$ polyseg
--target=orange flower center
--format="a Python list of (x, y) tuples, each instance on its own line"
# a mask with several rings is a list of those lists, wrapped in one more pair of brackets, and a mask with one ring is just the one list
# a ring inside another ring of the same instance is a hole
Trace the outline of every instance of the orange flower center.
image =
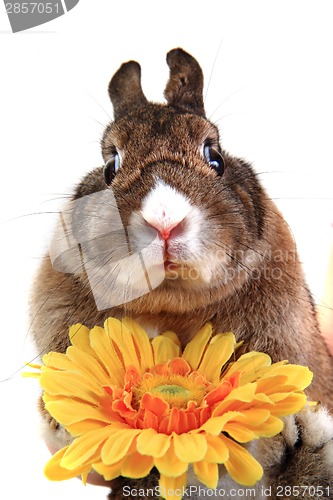
[(200, 427), (211, 417), (217, 405), (234, 389), (239, 385), (240, 372), (222, 380), (216, 385), (207, 380), (205, 374), (197, 371), (192, 371), (187, 362), (181, 358), (176, 358), (164, 364), (156, 365), (143, 374), (139, 373), (135, 367), (128, 367), (126, 371), (123, 388), (110, 386), (103, 389), (112, 397), (111, 411), (132, 427), (140, 429), (154, 428), (159, 433), (169, 434), (173, 432), (181, 434)]

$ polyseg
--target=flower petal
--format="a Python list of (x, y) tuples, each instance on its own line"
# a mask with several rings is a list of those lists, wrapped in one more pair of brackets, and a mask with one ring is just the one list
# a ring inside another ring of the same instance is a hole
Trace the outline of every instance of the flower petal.
[(95, 356), (94, 350), (91, 348), (90, 341), (90, 329), (83, 325), (78, 323), (73, 325), (69, 329), (69, 337), (72, 345), (93, 356)]
[(110, 416), (102, 408), (68, 398), (63, 400), (52, 401), (45, 403), (45, 407), (53, 417), (61, 424), (65, 426), (86, 420), (92, 420), (101, 421), (106, 423), (110, 422)]
[(252, 486), (263, 477), (263, 470), (261, 466), (245, 448), (222, 434), (221, 437), (229, 449), (229, 459), (224, 464), (229, 475), (237, 482), (245, 486)]
[(40, 370), (42, 366), (41, 364), (32, 363), (28, 362), (27, 363), (26, 361), (25, 366), (28, 366), (34, 369)]
[[(43, 356), (42, 359), (43, 363), (46, 367), (58, 370), (65, 370), (69, 371), (74, 369), (75, 368), (75, 364), (74, 364), (67, 358), (66, 354), (51, 351)], [(46, 368), (42, 366), (42, 371)]]
[(164, 363), (178, 356), (180, 351), (178, 347), (173, 340), (166, 336), (156, 336), (152, 341), (152, 345), (154, 356), (154, 360), (156, 365)]
[(231, 421), (226, 424), (224, 428), (224, 432), (228, 433), (228, 435), (237, 441), (241, 443), (245, 443), (256, 438), (257, 437), (254, 431), (250, 429), (246, 426), (234, 421)]
[[(266, 410), (259, 410), (255, 409), (242, 412), (242, 413), (226, 423), (224, 429), (231, 437), (239, 442), (244, 443), (260, 437), (271, 437), (276, 435), (283, 430), (283, 423), (280, 419), (270, 416), (270, 412)], [(257, 421), (254, 420), (256, 413), (259, 417)]]
[[(73, 437), (77, 437), (87, 433), (94, 430), (105, 427), (105, 423), (101, 421), (95, 420), (87, 420), (89, 419), (75, 423), (66, 425), (66, 429)], [(112, 428), (113, 428), (115, 424), (113, 422), (112, 424)]]
[(60, 463), (61, 467), (71, 470), (75, 469), (81, 465), (88, 465), (99, 459), (100, 453), (99, 449), (107, 439), (110, 431), (107, 427), (105, 428), (95, 429), (75, 439), (68, 447)]
[(252, 408), (248, 409), (241, 410), (239, 416), (235, 417), (235, 420), (243, 423), (248, 426), (255, 427), (267, 421), (270, 416), (270, 411), (266, 409), (258, 408)]
[(230, 392), (221, 403), (217, 405), (213, 411), (213, 416), (217, 417), (223, 414), (228, 411), (235, 411), (240, 410), (244, 408), (244, 403), (251, 403), (255, 400), (256, 394), (256, 383), (249, 383), (239, 387)]
[(165, 400), (158, 396), (153, 396), (153, 395), (149, 393), (145, 393), (142, 398), (141, 401), (141, 407), (142, 409), (150, 411), (158, 417), (159, 419), (168, 411), (169, 407), (168, 403)]
[(181, 461), (190, 463), (199, 461), (203, 459), (206, 453), (207, 449), (207, 442), (205, 437), (203, 434), (193, 433), (185, 433), (180, 435), (173, 433), (173, 439), (175, 454)]
[(288, 394), (284, 394), (284, 397), (280, 394), (271, 395), (270, 398), (275, 404), (273, 406), (270, 410), (272, 415), (280, 417), (285, 416), (296, 413), (302, 409), (305, 405), (307, 401), (306, 395), (302, 393), (292, 393)]
[(121, 475), (125, 477), (134, 478), (141, 478), (147, 476), (150, 472), (154, 465), (154, 459), (150, 456), (144, 456), (137, 452), (135, 452), (130, 455), (126, 457), (122, 463), (121, 471)]
[(159, 429), (159, 418), (153, 413), (149, 410), (146, 410), (142, 421), (143, 423), (142, 427), (145, 429), (152, 429), (156, 431), (160, 430)]
[(239, 412), (235, 412), (231, 411), (217, 417), (213, 417), (206, 421), (199, 429), (200, 431), (204, 431), (214, 436), (218, 436), (224, 429), (226, 423), (238, 416), (242, 414)]
[(104, 390), (99, 384), (95, 383), (93, 379), (89, 379), (83, 374), (78, 371), (62, 371), (46, 370), (42, 372), (39, 382), (42, 388), (51, 395), (65, 397), (63, 396), (72, 397), (95, 404), (99, 404), (99, 398), (105, 394)]
[(259, 378), (256, 382), (257, 386), (257, 393), (261, 392), (267, 394), (265, 395), (270, 395), (277, 392), (288, 392), (295, 391), (296, 387), (288, 384), (288, 377), (284, 375), (277, 375), (273, 376), (267, 376), (263, 378)]
[(123, 459), (118, 462), (114, 464), (110, 465), (107, 465), (102, 462), (94, 463), (93, 465), (93, 469), (99, 474), (104, 477), (104, 479), (108, 481), (116, 478), (120, 476), (121, 474), (121, 470), (124, 459)]
[(173, 331), (169, 331), (169, 330), (159, 334), (161, 335), (170, 338), (181, 350), (181, 343), (178, 336)]
[(60, 462), (61, 464), (62, 459), (68, 448), (68, 446), (61, 449), (53, 455), (51, 459), (47, 463), (44, 469), (44, 473), (47, 478), (52, 481), (59, 481), (69, 479), (76, 477), (81, 474), (88, 474), (91, 470), (91, 464), (87, 465), (81, 464), (76, 468), (70, 470), (65, 468), (61, 467)]
[(259, 437), (272, 437), (278, 434), (282, 431), (283, 427), (283, 422), (279, 418), (272, 416), (270, 416), (263, 424), (259, 425), (255, 428), (256, 435)]
[(98, 382), (102, 386), (106, 385), (110, 385), (111, 382), (110, 379), (102, 365), (98, 362), (96, 358), (85, 352), (73, 346), (67, 347), (66, 354), (67, 358), (78, 368), (90, 378), (90, 377)]
[(154, 464), (161, 474), (171, 477), (178, 477), (182, 475), (187, 471), (188, 467), (188, 462), (185, 462), (178, 459), (175, 453), (173, 442), (171, 441), (169, 448), (163, 456), (159, 458), (154, 458)]
[(177, 357), (169, 361), (168, 365), (170, 372), (170, 374), (176, 375), (180, 375), (184, 377), (186, 377), (190, 374), (191, 370), (190, 366), (189, 365), (183, 358)]
[(166, 452), (170, 446), (171, 440), (171, 436), (164, 434), (160, 434), (152, 429), (147, 429), (140, 432), (142, 433), (138, 436), (136, 444), (137, 450), (140, 454), (144, 455), (148, 455), (157, 458), (162, 457)]
[(184, 410), (177, 407), (172, 407), (168, 415), (161, 420), (159, 428), (159, 431), (168, 434), (174, 433), (180, 435), (186, 433), (190, 430), (191, 425), (197, 428), (196, 419)]
[(129, 428), (127, 429), (119, 430), (110, 435), (104, 445), (101, 452), (102, 461), (107, 465), (111, 465), (121, 460), (127, 453), (132, 443), (135, 438), (141, 431), (140, 429), (133, 429)]
[(177, 499), (181, 500), (184, 494), (186, 486), (187, 478), (187, 473), (183, 473), (182, 475), (175, 477), (170, 477), (161, 473), (159, 484), (161, 493), (161, 497), (167, 500), (177, 500)]
[(216, 335), (212, 338), (203, 356), (199, 369), (200, 372), (204, 372), (207, 379), (208, 380), (215, 384), (219, 383), (221, 375), (221, 369), (223, 366), (230, 358), (233, 354), (236, 342), (235, 337), (233, 333), (225, 333)]
[(183, 357), (189, 364), (193, 370), (197, 370), (199, 366), (204, 352), (211, 337), (212, 333), (212, 326), (209, 322), (200, 329), (192, 340), (187, 344), (183, 353)]
[(124, 367), (133, 366), (140, 372), (140, 362), (138, 357), (138, 353), (134, 344), (132, 335), (130, 330), (123, 321), (120, 321), (114, 318), (108, 318), (104, 323), (105, 330), (109, 337), (116, 345), (121, 354)]
[(125, 374), (125, 368), (107, 332), (102, 327), (94, 327), (90, 332), (90, 343), (96, 354), (110, 377), (110, 385), (116, 385), (122, 388)]
[(126, 326), (131, 333), (134, 341), (135, 348), (139, 353), (141, 370), (143, 372), (152, 367), (154, 363), (153, 360), (153, 356), (151, 344), (148, 336), (145, 330), (135, 321), (131, 317), (126, 317), (122, 319), (122, 323)]
[(229, 453), (228, 448), (223, 440), (218, 436), (213, 436), (209, 434), (206, 434), (207, 447), (207, 451), (204, 460), (207, 462), (222, 464), (229, 458)]
[(229, 381), (225, 380), (216, 387), (209, 392), (204, 398), (207, 404), (211, 407), (225, 399), (228, 394), (234, 389), (232, 385)]
[(216, 463), (210, 463), (203, 460), (193, 464), (193, 470), (195, 474), (201, 482), (209, 488), (215, 489), (218, 483), (219, 475), (218, 467)]
[(262, 375), (262, 379), (263, 379), (261, 383), (265, 384), (265, 377), (284, 376), (288, 379), (285, 383), (286, 386), (290, 385), (294, 386), (297, 390), (303, 390), (311, 384), (313, 378), (313, 374), (307, 367), (298, 365), (293, 365), (285, 364), (281, 366), (280, 364), (273, 364), (267, 372)]
[(260, 377), (261, 371), (264, 368), (270, 367), (271, 363), (271, 359), (269, 355), (259, 352), (251, 351), (251, 352), (244, 354), (235, 362), (230, 366), (224, 376), (229, 376), (236, 372), (242, 372), (241, 380), (242, 384), (256, 381)]
[(28, 372), (23, 372), (22, 375), (22, 377), (27, 378), (35, 378), (39, 379), (40, 375), (40, 373)]

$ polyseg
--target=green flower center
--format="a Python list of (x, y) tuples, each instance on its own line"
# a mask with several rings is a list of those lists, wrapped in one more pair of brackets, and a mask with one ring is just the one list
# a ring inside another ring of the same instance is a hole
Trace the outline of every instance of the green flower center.
[(132, 387), (133, 398), (132, 399), (132, 404), (133, 408), (138, 409), (140, 408), (141, 400), (145, 393), (150, 393), (154, 396), (159, 398), (167, 402), (170, 408), (175, 407), (186, 409), (189, 401), (193, 401), (195, 404), (200, 406), (206, 393), (206, 387), (202, 382), (198, 383), (197, 381), (179, 374), (154, 374), (146, 373), (142, 378), (139, 385)]
[(184, 398), (189, 398), (190, 394), (191, 394), (190, 391), (183, 387), (179, 385), (171, 384), (166, 384), (162, 385), (156, 386), (151, 389), (151, 392), (155, 394), (160, 394), (163, 396), (168, 396), (175, 397), (180, 396)]

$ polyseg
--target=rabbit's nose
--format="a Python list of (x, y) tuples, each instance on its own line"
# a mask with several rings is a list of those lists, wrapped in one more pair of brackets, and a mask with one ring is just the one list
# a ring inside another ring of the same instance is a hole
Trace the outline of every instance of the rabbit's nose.
[(144, 221), (151, 227), (155, 228), (158, 232), (161, 238), (165, 241), (183, 233), (185, 229), (186, 222), (190, 213), (193, 208), (186, 196), (164, 182), (159, 180), (153, 188), (142, 201), (142, 205), (140, 213)]
[(164, 215), (166, 214), (162, 214), (161, 217), (157, 217), (151, 214), (150, 215), (146, 214), (142, 214), (143, 218), (149, 225), (157, 230), (161, 237), (166, 241), (171, 237), (175, 237), (177, 235), (181, 233), (184, 225), (184, 218), (175, 219), (171, 220)]

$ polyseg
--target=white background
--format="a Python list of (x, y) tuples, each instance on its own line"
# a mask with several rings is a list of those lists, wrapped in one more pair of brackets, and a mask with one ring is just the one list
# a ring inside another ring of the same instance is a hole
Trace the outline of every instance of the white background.
[(50, 455), (38, 436), (38, 420), (34, 405), (38, 389), (36, 380), (22, 379), (17, 370), (34, 355), (28, 339), (29, 322), (27, 315), (28, 292), (36, 266), (45, 251), (54, 215), (46, 213), (56, 210), (72, 188), (85, 173), (101, 163), (99, 141), (104, 127), (113, 114), (106, 90), (109, 79), (123, 61), (136, 58), (142, 65), (143, 88), (148, 98), (161, 101), (168, 73), (164, 54), (179, 45), (194, 55), (201, 63), (206, 76), (206, 114), (220, 126), (223, 147), (252, 161), (264, 184), (283, 212), (293, 231), (315, 299), (319, 301), (323, 285), (332, 231), (333, 213), (332, 179), (333, 55), (333, 6), (331, 1), (251, 1), (197, 0), (141, 1), (82, 0), (70, 13), (47, 24), (25, 32), (12, 34), (3, 4), (0, 8), (0, 197), (1, 261), (1, 354), (0, 373), (1, 381), (0, 440), (1, 472), (0, 497), (8, 500), (43, 495), (48, 499), (106, 498), (105, 488), (83, 487), (77, 479), (57, 484), (43, 478), (43, 467)]

